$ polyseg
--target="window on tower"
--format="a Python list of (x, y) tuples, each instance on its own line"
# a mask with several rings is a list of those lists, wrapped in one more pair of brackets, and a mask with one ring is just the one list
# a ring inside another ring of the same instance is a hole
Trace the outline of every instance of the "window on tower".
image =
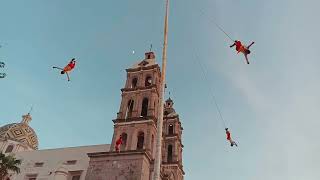
[(5, 153), (11, 153), (13, 151), (14, 145), (11, 145), (7, 146)]
[(74, 175), (76, 176), (72, 176), (72, 180), (80, 180), (80, 175)]
[(34, 165), (34, 167), (43, 167), (44, 163), (45, 162), (36, 162)]
[(25, 178), (23, 179), (32, 180), (36, 180), (38, 175), (39, 174), (27, 174)]
[(75, 165), (77, 162), (77, 160), (68, 160), (63, 164), (68, 165)]
[(147, 116), (148, 112), (148, 98), (144, 98), (142, 103), (142, 107), (141, 116), (143, 117)]
[(152, 84), (152, 77), (148, 76), (145, 80), (145, 87), (151, 86)]
[(120, 148), (122, 152), (123, 151), (126, 149), (127, 138), (127, 134), (126, 133), (122, 133), (122, 135), (121, 135), (123, 143), (122, 144)]
[(143, 132), (139, 132), (138, 134), (138, 138), (136, 139), (138, 139), (137, 144), (137, 150), (142, 150), (144, 145), (144, 133)]
[(131, 89), (132, 88), (136, 88), (137, 86), (138, 79), (137, 78), (133, 78), (132, 81)]
[(172, 145), (168, 145), (168, 149), (167, 154), (168, 152), (167, 157), (167, 162), (172, 162), (173, 158), (173, 146)]
[(168, 133), (169, 135), (173, 135), (174, 133), (174, 128), (173, 124), (170, 124), (168, 129)]
[(81, 178), (82, 171), (69, 171), (69, 177), (66, 179), (71, 180), (80, 180)]
[(134, 105), (134, 101), (133, 100), (129, 100), (128, 105), (127, 103), (127, 108), (126, 115), (125, 119), (132, 117), (132, 114)]

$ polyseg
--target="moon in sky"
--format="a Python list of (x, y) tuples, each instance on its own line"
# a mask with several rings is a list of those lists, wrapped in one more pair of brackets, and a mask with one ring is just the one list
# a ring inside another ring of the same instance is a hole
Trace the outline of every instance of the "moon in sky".
[(135, 51), (133, 49), (132, 54), (135, 54)]

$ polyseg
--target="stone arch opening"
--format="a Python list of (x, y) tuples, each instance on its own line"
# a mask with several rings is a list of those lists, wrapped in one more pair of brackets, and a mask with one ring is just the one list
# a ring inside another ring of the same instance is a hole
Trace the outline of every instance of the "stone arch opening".
[(170, 143), (170, 145), (168, 145), (168, 149), (167, 154), (168, 152), (167, 157), (167, 162), (172, 162), (173, 160), (173, 147)]
[(126, 115), (125, 119), (132, 117), (133, 108), (134, 106), (134, 100), (130, 99), (132, 100), (129, 100), (127, 106)]
[(151, 76), (147, 76), (145, 80), (145, 87), (151, 86), (152, 84), (152, 77)]
[(122, 144), (120, 148), (122, 152), (123, 151), (126, 150), (127, 140), (127, 133), (123, 133), (121, 134), (122, 140)]
[(169, 124), (168, 130), (168, 134), (171, 135), (175, 134), (174, 133), (174, 125), (173, 124)]
[(137, 138), (137, 150), (142, 150), (144, 146), (144, 132), (139, 132)]
[(142, 104), (141, 116), (144, 117), (148, 115), (148, 104), (149, 102), (148, 98), (144, 98)]
[(137, 86), (138, 79), (135, 77), (134, 79), (133, 77), (131, 84), (131, 88), (136, 88)]

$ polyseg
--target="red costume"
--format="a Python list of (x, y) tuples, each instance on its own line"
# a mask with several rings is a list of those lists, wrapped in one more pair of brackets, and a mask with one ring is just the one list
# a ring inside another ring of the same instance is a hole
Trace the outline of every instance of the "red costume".
[(231, 146), (235, 146), (233, 145), (238, 146), (236, 142), (232, 140), (231, 139), (231, 134), (228, 130), (228, 128), (225, 128), (227, 137), (227, 140), (230, 142)]
[(120, 137), (116, 142), (116, 146), (115, 147), (116, 151), (118, 151), (119, 153), (120, 149), (120, 145), (123, 143), (121, 135)]
[(72, 71), (70, 70), (74, 69), (75, 65), (75, 61), (73, 60), (70, 62), (69, 63), (66, 67), (64, 67), (63, 71), (65, 72)]
[(229, 131), (226, 131), (227, 139), (227, 140), (231, 140), (231, 135)]
[(235, 39), (234, 44), (233, 44), (229, 47), (232, 48), (233, 46), (237, 46), (236, 47), (237, 54), (238, 53), (242, 52), (244, 55), (247, 62), (248, 65), (249, 63), (247, 55), (251, 53), (250, 49), (249, 51), (250, 46), (251, 46), (255, 43), (253, 42), (247, 47), (244, 45), (242, 45), (241, 41), (236, 40)]
[(236, 49), (239, 53), (240, 51), (240, 50), (242, 46), (242, 45), (241, 41), (235, 41)]
[(52, 67), (60, 70), (61, 70), (61, 74), (66, 74), (69, 82), (70, 80), (69, 76), (68, 72), (69, 72), (75, 68), (75, 64), (76, 64), (75, 58), (73, 58), (68, 64), (68, 65), (63, 68), (57, 67)]

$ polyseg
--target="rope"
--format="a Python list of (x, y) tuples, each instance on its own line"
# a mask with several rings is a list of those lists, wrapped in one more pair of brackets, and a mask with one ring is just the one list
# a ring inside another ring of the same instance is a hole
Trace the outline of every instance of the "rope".
[[(213, 19), (208, 19), (212, 21), (210, 22), (213, 22), (217, 28), (221, 31), (233, 42), (235, 41), (227, 34), (229, 33), (227, 33), (222, 29), (224, 28), (222, 28), (218, 25), (213, 17), (211, 18)], [(201, 14), (205, 17), (205, 13), (201, 10)]]
[[(224, 128), (227, 128), (226, 121), (223, 117), (221, 111), (221, 110), (217, 102), (215, 94), (212, 87), (208, 84), (208, 86), (210, 93), (211, 99), (212, 101), (209, 101), (214, 105), (215, 105), (216, 108), (219, 115), (219, 117), (222, 122), (224, 126)], [(210, 82), (209, 81), (206, 75), (206, 71), (204, 67), (199, 59), (198, 55), (196, 53), (194, 55), (195, 57), (194, 61), (197, 61), (201, 69), (202, 73), (202, 77), (206, 82)], [(213, 100), (214, 103), (212, 103)]]

